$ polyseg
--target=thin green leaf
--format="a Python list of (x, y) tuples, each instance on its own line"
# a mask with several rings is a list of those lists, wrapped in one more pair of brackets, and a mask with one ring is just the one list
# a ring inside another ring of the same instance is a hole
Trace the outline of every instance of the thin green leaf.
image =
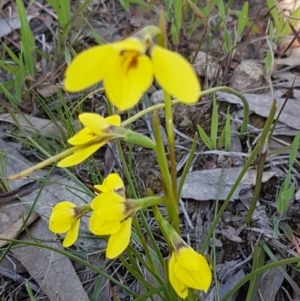
[(172, 23), (171, 28), (171, 32), (172, 40), (175, 45), (178, 45), (179, 43), (179, 35), (178, 30), (175, 24), (176, 23)]
[[(249, 287), (247, 292), (247, 296), (245, 301), (251, 301), (255, 298), (257, 291), (255, 291), (256, 279), (256, 278), (260, 276), (254, 276), (250, 281)], [(254, 245), (253, 259), (252, 268), (252, 272), (259, 268), (259, 252), (258, 245)]]
[(227, 30), (225, 30), (224, 38), (224, 42), (225, 52), (228, 53), (231, 51), (232, 47), (231, 37), (229, 31)]
[(292, 32), (291, 28), (289, 27), (291, 26), (295, 27), (299, 21), (300, 17), (300, 7), (297, 8), (297, 9), (292, 12), (292, 13), (285, 22), (285, 24), (282, 29), (281, 34), (281, 36), (285, 36), (291, 34)]
[(273, 234), (274, 238), (278, 238), (280, 233), (279, 228), (279, 226), (281, 219), (280, 219), (276, 216), (274, 216), (272, 223), (273, 221)]
[(240, 15), (238, 20), (237, 29), (237, 36), (238, 38), (241, 37), (242, 34), (248, 21), (248, 15), (249, 3), (247, 2), (245, 2)]
[(182, 0), (174, 0), (174, 14), (175, 24), (177, 28), (178, 33), (179, 32), (181, 28), (182, 24)]
[(31, 288), (28, 280), (26, 278), (25, 284), (26, 290), (30, 299), (30, 301), (36, 301), (36, 299), (35, 299)]
[(206, 16), (203, 12), (203, 10), (199, 9), (196, 4), (194, 4), (191, 0), (187, 0), (187, 2), (190, 6), (194, 14), (202, 20), (205, 21), (207, 20), (207, 14)]
[(217, 3), (218, 9), (221, 19), (223, 19), (223, 21), (226, 17), (226, 13), (224, 1), (218, 1)]
[(24, 65), (22, 60), (20, 60), (19, 69), (18, 67), (18, 72), (16, 73), (15, 80), (15, 97), (18, 101), (18, 104), (20, 104), (22, 96), (23, 89), (25, 77), (25, 72)]
[[(298, 294), (300, 293), (300, 290), (298, 285), (289, 275), (286, 271), (286, 265), (282, 263), (278, 267), (284, 277), (290, 285), (294, 291)], [(273, 262), (276, 263), (280, 262), (277, 258), (273, 253), (271, 249), (269, 248), (267, 244), (265, 244), (264, 242), (263, 247), (266, 253)]]
[(267, 0), (267, 5), (271, 15), (274, 23), (275, 23), (276, 26), (279, 18), (278, 10), (275, 4), (274, 0)]
[(291, 171), (293, 165), (296, 158), (298, 154), (299, 144), (300, 136), (300, 132), (298, 132), (295, 137), (292, 144), (291, 149), (289, 161), (289, 171)]
[(58, 20), (62, 28), (62, 31), (65, 36), (67, 36), (69, 32), (71, 23), (71, 15), (72, 17), (71, 11), (71, 7), (70, 0), (59, 1), (55, 0), (47, 0), (47, 1), (54, 9), (58, 17)]
[(178, 186), (178, 194), (177, 192), (178, 199), (180, 198), (182, 189), (187, 175), (189, 171), (191, 165), (193, 161), (195, 152), (196, 150), (198, 137), (197, 132), (194, 137), (192, 146), (190, 152), (188, 156), (187, 161), (184, 167), (184, 169), (181, 175)]
[(3, 93), (8, 100), (12, 103), (18, 105), (19, 103), (19, 101), (8, 91), (4, 85), (0, 82), (0, 93)]
[(217, 106), (215, 94), (213, 96), (213, 107), (212, 112), (211, 129), (211, 133), (210, 137), (213, 149), (216, 149), (217, 145), (218, 127), (218, 106)]
[(228, 107), (227, 111), (225, 127), (225, 150), (228, 151), (230, 150), (231, 146), (231, 133), (230, 116), (230, 107)]
[(211, 150), (215, 148), (213, 148), (213, 144), (212, 142), (203, 129), (198, 125), (197, 124), (197, 128), (200, 136), (203, 142), (206, 146), (207, 148)]
[(119, 0), (119, 2), (126, 11), (129, 11), (130, 4), (129, 3), (127, 0)]
[(17, 66), (19, 63), (19, 59), (17, 55), (4, 43), (1, 43), (2, 46), (5, 50), (9, 56), (15, 63)]
[(295, 183), (294, 183), (288, 188), (285, 187), (289, 181), (285, 181), (282, 186), (279, 192), (277, 203), (277, 211), (282, 215), (286, 213), (289, 207), (290, 201), (295, 191)]
[(267, 74), (271, 71), (273, 62), (273, 55), (271, 51), (268, 51), (267, 55), (265, 59), (265, 69)]
[(0, 67), (12, 74), (15, 75), (17, 74), (18, 70), (19, 69), (13, 66), (13, 65), (6, 62), (0, 60)]
[(292, 242), (293, 236), (292, 230), (288, 224), (286, 223), (282, 223), (284, 222), (280, 223), (279, 227), (284, 233), (287, 239), (291, 242)]
[(90, 23), (86, 18), (83, 18), (84, 22), (88, 25), (91, 31), (91, 34), (92, 36), (99, 45), (101, 45), (105, 43), (105, 41), (98, 33), (93, 27)]
[(35, 67), (36, 57), (35, 50), (36, 46), (34, 37), (29, 25), (29, 23), (27, 17), (27, 13), (25, 9), (23, 1), (19, 0), (17, 0), (17, 9), (21, 24), (21, 36), (22, 44), (21, 48), (22, 50), (25, 63), (25, 66), (28, 73), (32, 78), (34, 78), (35, 72)]

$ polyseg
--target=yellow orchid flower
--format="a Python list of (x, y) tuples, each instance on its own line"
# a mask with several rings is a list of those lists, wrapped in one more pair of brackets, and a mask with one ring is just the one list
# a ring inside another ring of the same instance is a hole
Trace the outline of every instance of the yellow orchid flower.
[(77, 151), (63, 159), (58, 162), (57, 167), (68, 167), (76, 165), (82, 162), (89, 157), (110, 140), (117, 136), (115, 132), (113, 131), (114, 127), (120, 126), (121, 122), (120, 116), (114, 115), (104, 118), (98, 114), (90, 113), (84, 113), (79, 115), (79, 119), (85, 127), (68, 140), (69, 144), (76, 146), (81, 146)]
[(104, 192), (93, 199), (90, 207), (94, 210), (90, 218), (89, 225), (90, 231), (96, 235), (103, 236), (110, 235), (110, 237), (107, 244), (106, 257), (111, 259), (116, 257), (124, 251), (130, 242), (132, 217), (137, 210), (141, 208), (139, 200), (129, 200), (122, 196), (114, 192)]
[(103, 81), (108, 99), (121, 111), (129, 109), (136, 105), (142, 96), (149, 88), (155, 78), (159, 85), (168, 93), (179, 99), (182, 103), (191, 104), (197, 102), (200, 92), (200, 85), (197, 77), (191, 65), (180, 55), (154, 44), (150, 40), (143, 41), (136, 37), (131, 37), (119, 42), (93, 47), (82, 52), (76, 56), (67, 69), (65, 75), (65, 87), (68, 92), (78, 92), (92, 86), (98, 82)]
[(134, 215), (139, 209), (159, 204), (164, 200), (160, 197), (153, 197), (134, 200), (135, 199), (126, 199), (124, 183), (118, 174), (112, 173), (107, 176), (101, 185), (93, 186), (102, 192), (93, 199), (91, 205), (92, 212), (89, 222), (89, 228), (92, 233), (96, 235), (103, 236), (109, 235), (110, 236), (107, 243), (106, 256), (107, 258), (112, 259), (120, 255), (127, 247), (130, 241), (131, 235), (131, 231), (132, 219)]
[(178, 234), (171, 236), (171, 243), (173, 246), (174, 250), (171, 256), (168, 267), (169, 275), (169, 279), (171, 284), (175, 291), (181, 298), (185, 299), (188, 295), (188, 289), (190, 288), (207, 292), (210, 286), (212, 279), (212, 273), (209, 265), (206, 260), (204, 256), (198, 253), (192, 248), (184, 242)]
[(54, 206), (52, 212), (50, 216), (49, 224), (49, 228), (52, 232), (60, 234), (63, 233), (67, 233), (65, 238), (63, 242), (63, 247), (68, 247), (74, 244), (78, 237), (79, 228), (80, 222), (80, 218), (90, 209), (89, 206), (77, 206), (71, 202), (67, 201), (63, 201)]

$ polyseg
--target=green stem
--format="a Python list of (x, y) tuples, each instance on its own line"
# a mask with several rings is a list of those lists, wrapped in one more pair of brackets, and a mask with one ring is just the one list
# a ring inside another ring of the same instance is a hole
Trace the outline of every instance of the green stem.
[[(121, 126), (125, 127), (132, 123), (136, 121), (145, 115), (152, 112), (156, 111), (165, 107), (165, 104), (163, 103), (155, 105), (154, 105), (147, 108), (141, 111), (129, 118), (125, 120), (121, 123)], [(180, 102), (178, 101), (180, 100), (176, 99), (172, 101), (172, 106)]]
[(198, 138), (198, 134), (196, 133), (194, 137), (192, 146), (183, 170), (179, 181), (177, 196), (177, 200), (179, 203), (179, 201), (184, 183), (187, 175), (189, 171), (194, 158), (194, 154), (196, 150)]
[(140, 203), (142, 204), (143, 208), (146, 208), (154, 206), (162, 203), (165, 202), (165, 198), (164, 197), (156, 196), (150, 196), (148, 197), (147, 197), (139, 199)]
[[(257, 281), (256, 281), (258, 277), (256, 276), (250, 280), (249, 287), (247, 294), (247, 296), (246, 301), (251, 301), (253, 300), (257, 293), (256, 289), (256, 285)], [(259, 267), (259, 249), (257, 244), (255, 245), (254, 246), (253, 256), (252, 271), (253, 271), (257, 270)]]
[[(245, 219), (245, 223), (248, 224), (250, 223), (252, 216), (256, 208), (260, 193), (264, 169), (264, 165), (267, 153), (267, 150), (263, 150), (265, 151), (262, 151), (259, 157), (257, 167), (257, 171), (255, 187), (253, 197), (251, 201), (250, 206)], [(266, 123), (264, 127), (270, 129), (272, 123), (269, 125)]]
[(169, 251), (171, 252), (172, 247), (171, 246), (170, 238), (169, 233), (166, 228), (165, 223), (166, 225), (166, 222), (163, 217), (157, 205), (153, 206), (152, 207), (155, 218), (156, 221), (159, 226), (161, 231), (168, 246)]
[[(263, 132), (267, 131), (267, 135), (266, 135), (264, 140), (261, 140), (264, 145), (263, 149), (261, 153), (258, 161), (257, 172), (255, 188), (253, 197), (247, 215), (245, 219), (245, 223), (249, 224), (250, 221), (255, 210), (259, 197), (263, 175), (264, 167), (265, 160), (267, 156), (267, 148), (270, 137), (270, 135), (272, 135), (274, 127), (275, 127), (274, 124), (273, 119), (268, 118), (264, 126), (264, 130)], [(270, 134), (269, 136), (269, 130), (271, 129)], [(272, 124), (273, 128), (271, 130)]]
[[(243, 134), (247, 131), (247, 127), (249, 119), (249, 105), (247, 99), (241, 94), (235, 90), (231, 88), (224, 86), (219, 86), (221, 87), (216, 87), (208, 89), (204, 91), (201, 91), (199, 97), (210, 95), (210, 94), (222, 91), (232, 94), (239, 98), (242, 102), (244, 107), (244, 116), (240, 132)], [(165, 107), (165, 103), (161, 103), (150, 107), (141, 111), (135, 115), (121, 123), (122, 126), (126, 126), (131, 123), (132, 123), (143, 116), (149, 113), (154, 111)], [(174, 105), (180, 102), (178, 99), (175, 99), (171, 101), (171, 105)]]
[(178, 210), (177, 201), (174, 197), (172, 185), (172, 180), (170, 176), (168, 164), (163, 143), (160, 132), (159, 123), (157, 112), (153, 112), (153, 132), (156, 144), (156, 150), (157, 158), (162, 178), (162, 183), (166, 198), (166, 206), (168, 215), (168, 219), (170, 223), (174, 222), (173, 223), (175, 229), (179, 234), (179, 217)]
[(186, 301), (196, 301), (196, 295), (192, 289), (190, 289), (189, 291), (188, 298), (187, 296)]
[(13, 175), (9, 177), (8, 178), (9, 181), (13, 181), (24, 177), (53, 163), (73, 153), (81, 148), (83, 146), (74, 146), (76, 147), (72, 147), (62, 152), (43, 161), (17, 174)]
[[(169, 153), (170, 167), (172, 186), (172, 206), (174, 206), (173, 210), (172, 208), (173, 213), (178, 215), (178, 206), (179, 202), (177, 200), (177, 177), (176, 164), (175, 143), (175, 138), (173, 126), (173, 119), (172, 108), (171, 97), (168, 93), (164, 91), (165, 114), (166, 128), (169, 147)], [(174, 224), (175, 229), (179, 229), (179, 224), (175, 224), (175, 221)]]
[[(222, 216), (222, 215), (226, 208), (233, 194), (236, 189), (252, 163), (255, 159), (257, 155), (260, 151), (263, 144), (268, 134), (269, 130), (269, 128), (265, 127), (262, 132), (261, 136), (256, 146), (251, 154), (248, 159), (245, 165), (241, 171), (239, 175), (226, 198), (211, 226), (204, 240), (203, 244), (201, 248), (200, 253), (203, 253), (207, 246), (211, 236), (218, 223)], [(269, 116), (267, 122), (267, 123), (274, 118), (276, 111), (276, 102), (274, 101), (270, 110)]]

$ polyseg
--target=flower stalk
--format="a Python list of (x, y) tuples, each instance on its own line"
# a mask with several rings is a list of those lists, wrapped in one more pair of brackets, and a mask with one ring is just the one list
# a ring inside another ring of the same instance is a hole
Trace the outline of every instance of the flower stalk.
[(157, 112), (153, 112), (153, 128), (156, 145), (156, 151), (158, 162), (160, 168), (162, 179), (161, 179), (166, 198), (166, 205), (168, 216), (169, 222), (173, 223), (174, 228), (179, 232), (179, 220), (177, 200), (175, 198), (173, 192), (172, 184), (172, 180), (170, 175), (168, 163), (167, 158), (164, 147), (160, 132), (159, 125), (159, 121), (158, 117)]

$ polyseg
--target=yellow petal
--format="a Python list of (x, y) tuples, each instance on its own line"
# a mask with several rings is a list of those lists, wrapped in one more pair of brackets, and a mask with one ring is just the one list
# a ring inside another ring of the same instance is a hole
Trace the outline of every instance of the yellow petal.
[(100, 219), (104, 219), (108, 221), (120, 221), (126, 218), (125, 206), (124, 202), (117, 203), (113, 203), (105, 202), (107, 203), (103, 204), (97, 208), (97, 213)]
[(71, 222), (69, 221), (60, 221), (54, 220), (54, 219), (50, 217), (49, 224), (49, 229), (54, 233), (63, 233), (68, 232), (71, 226)]
[(104, 236), (105, 235), (110, 235), (115, 233), (119, 231), (121, 227), (121, 223), (118, 221), (113, 221), (109, 222), (99, 218), (100, 217), (96, 214), (92, 214), (92, 215), (89, 221), (89, 227), (90, 231), (96, 235)]
[(111, 125), (116, 126), (120, 126), (121, 122), (121, 117), (118, 115), (111, 115), (113, 116), (109, 116), (105, 118), (106, 122)]
[(79, 119), (81, 123), (82, 123), (94, 133), (98, 136), (102, 137), (100, 136), (106, 135), (105, 130), (111, 125), (106, 121), (107, 120), (98, 114), (90, 113), (83, 113), (79, 115)]
[(131, 233), (131, 228), (132, 218), (128, 218), (128, 219), (121, 223), (121, 230), (116, 233), (110, 236), (107, 246), (106, 255), (107, 258), (110, 259), (116, 258), (118, 256), (126, 249), (130, 241)]
[(190, 271), (186, 269), (177, 263), (175, 267), (175, 273), (178, 279), (181, 281), (188, 287), (199, 290), (204, 290), (202, 291), (207, 292), (210, 286), (211, 282), (211, 271), (207, 272), (198, 270), (199, 271)]
[(87, 147), (83, 147), (83, 148), (77, 151), (73, 154), (59, 161), (57, 164), (58, 167), (68, 167), (76, 165), (82, 162), (89, 157), (94, 153), (107, 142), (107, 140), (103, 140), (103, 141), (96, 143)]
[(179, 280), (175, 274), (175, 265), (177, 264), (176, 259), (174, 252), (173, 253), (171, 256), (168, 267), (169, 275), (169, 279), (172, 286), (175, 291), (181, 298), (185, 299), (188, 295), (188, 288), (184, 283)]
[(82, 145), (90, 142), (96, 138), (98, 137), (87, 127), (81, 130), (72, 137), (68, 139), (68, 143), (75, 146), (78, 145)]
[(79, 227), (80, 223), (80, 219), (78, 218), (72, 223), (71, 227), (67, 233), (67, 234), (63, 242), (63, 247), (67, 248), (68, 247), (74, 244), (78, 237)]
[(102, 185), (95, 185), (96, 188), (103, 192), (116, 192), (116, 194), (118, 190), (125, 190), (125, 188), (122, 180), (118, 174), (114, 173), (110, 174), (104, 179), (104, 180)]
[(151, 62), (148, 56), (144, 55), (140, 55), (136, 57), (136, 54), (128, 53), (125, 52), (117, 58), (108, 63), (108, 71), (104, 79), (104, 85), (108, 99), (121, 111), (129, 109), (138, 103), (140, 99), (150, 86), (153, 79), (153, 71)]
[(55, 205), (50, 216), (49, 223), (49, 228), (52, 232), (57, 233), (63, 233), (67, 232), (70, 228), (72, 223), (75, 219), (74, 211), (73, 208), (77, 206), (76, 205), (70, 202), (66, 201), (59, 203)]
[(145, 53), (146, 51), (146, 46), (140, 39), (136, 38), (128, 38), (116, 43), (111, 44), (112, 47), (120, 53), (126, 51), (135, 51), (141, 54)]
[(106, 192), (97, 196), (92, 200), (91, 204), (91, 208), (98, 211), (98, 208), (104, 205), (105, 204), (110, 203), (108, 204), (115, 203), (120, 203), (124, 202), (124, 198), (113, 192)]
[(180, 249), (176, 255), (177, 255), (177, 259), (179, 263), (183, 266), (184, 266), (189, 270), (197, 270), (203, 261), (201, 259), (203, 258), (206, 263), (205, 257), (198, 253), (194, 250), (194, 249), (187, 245), (185, 246), (187, 247), (180, 248)]
[[(176, 265), (174, 270), (176, 275), (179, 280), (183, 282), (186, 286), (207, 292), (210, 286), (212, 279), (212, 275), (211, 270), (204, 256), (193, 251), (198, 255), (197, 259), (190, 251), (190, 257), (186, 266), (186, 262), (188, 253), (185, 254), (186, 256), (176, 256), (178, 261)], [(190, 260), (195, 260), (192, 269), (190, 266)], [(179, 257), (181, 258), (179, 262)]]
[(67, 91), (72, 92), (78, 92), (83, 90), (99, 82), (103, 79), (105, 73), (106, 67), (106, 63), (110, 56), (116, 52), (110, 45), (103, 45), (101, 46), (96, 46), (82, 52), (76, 56), (67, 69), (65, 75), (65, 87)]
[(155, 78), (160, 86), (168, 93), (179, 99), (182, 102), (188, 104), (196, 103), (198, 101), (200, 92), (201, 91), (199, 81), (192, 67), (181, 55), (158, 46), (153, 46), (151, 50), (151, 56), (154, 68), (154, 74)]
[(75, 208), (77, 205), (71, 202), (67, 201), (63, 201), (58, 203), (53, 207), (52, 212), (52, 214), (56, 211), (63, 209), (68, 209)]
[(62, 210), (58, 210), (51, 214), (50, 218), (51, 222), (55, 224), (64, 223), (69, 223), (73, 222), (74, 219), (75, 221), (75, 214), (74, 209), (60, 209)]
[(97, 191), (104, 192), (106, 191), (102, 191), (102, 185), (94, 185), (94, 188), (98, 190), (93, 192), (97, 195), (99, 195), (99, 192)]

